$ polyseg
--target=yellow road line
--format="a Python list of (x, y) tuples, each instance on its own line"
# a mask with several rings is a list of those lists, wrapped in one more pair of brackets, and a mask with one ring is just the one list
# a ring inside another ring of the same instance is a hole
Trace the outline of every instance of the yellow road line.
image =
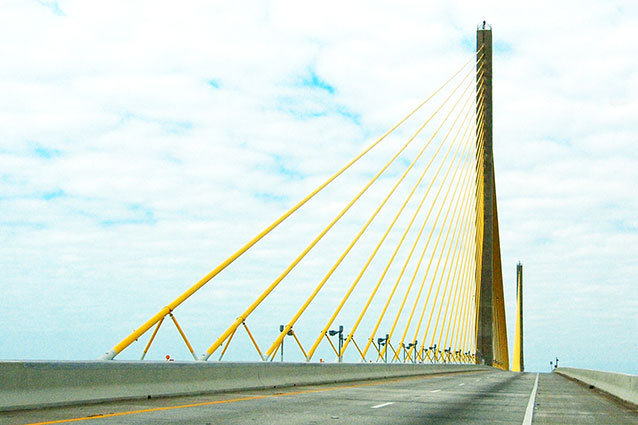
[(463, 371), (461, 372), (447, 372), (422, 376), (402, 378), (364, 383), (324, 388), (281, 393), (222, 400), (163, 407), (136, 410), (130, 411), (105, 414), (100, 414), (82, 417), (32, 423), (24, 424), (25, 425), (41, 425), (56, 424), (70, 422), (75, 422), (114, 417), (137, 414), (153, 412), (186, 408), (198, 407), (237, 402), (287, 396), (332, 391), (336, 390), (360, 387), (381, 385), (391, 383), (422, 379), (426, 379), (437, 376), (470, 373), (477, 373), (473, 371)]

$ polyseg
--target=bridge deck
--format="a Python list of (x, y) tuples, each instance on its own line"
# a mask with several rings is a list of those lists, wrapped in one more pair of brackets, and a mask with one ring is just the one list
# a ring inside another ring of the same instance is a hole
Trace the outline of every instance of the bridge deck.
[[(519, 374), (504, 372), (476, 372), (340, 384), (174, 398), (145, 400), (7, 413), (0, 414), (0, 424), (52, 423), (77, 418), (73, 423), (102, 424), (242, 424), (251, 423), (284, 425), (305, 423), (310, 424), (340, 423), (395, 424), (515, 424), (523, 422), (536, 374)], [(631, 424), (638, 423), (638, 413), (565, 378), (552, 374), (540, 374), (533, 424), (578, 424), (582, 423)]]
[(537, 405), (534, 415), (534, 424), (621, 424), (638, 423), (638, 412), (622, 406), (606, 397), (599, 395), (598, 393), (557, 374), (541, 374), (536, 401)]

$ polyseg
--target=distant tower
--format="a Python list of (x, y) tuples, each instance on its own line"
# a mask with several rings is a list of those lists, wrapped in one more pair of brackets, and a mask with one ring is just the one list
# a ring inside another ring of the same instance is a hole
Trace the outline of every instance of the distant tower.
[(523, 267), (520, 261), (517, 265), (517, 305), (516, 322), (512, 369), (513, 371), (522, 372), (524, 371), (523, 329)]

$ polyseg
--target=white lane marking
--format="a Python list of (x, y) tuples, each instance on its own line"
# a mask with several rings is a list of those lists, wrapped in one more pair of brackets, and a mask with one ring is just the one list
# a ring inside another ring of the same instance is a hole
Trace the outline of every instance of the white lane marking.
[(476, 382), (480, 381), (480, 379), (476, 379)]
[(384, 407), (395, 403), (393, 402), (389, 402), (385, 403), (370, 407), (374, 409)]
[(526, 410), (522, 425), (532, 425), (532, 420), (536, 395), (538, 387), (539, 375), (537, 372), (537, 374), (533, 388), (530, 397)]
[(459, 386), (463, 386), (466, 384), (464, 383), (460, 383)]
[(440, 392), (442, 390), (438, 389), (436, 390), (429, 391), (432, 393)]

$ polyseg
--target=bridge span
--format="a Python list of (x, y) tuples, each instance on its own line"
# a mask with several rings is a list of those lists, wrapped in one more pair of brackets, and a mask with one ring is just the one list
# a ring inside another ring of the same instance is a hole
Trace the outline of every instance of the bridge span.
[(0, 413), (0, 424), (24, 424), (85, 423), (93, 425), (104, 424), (277, 424), (325, 424), (330, 423), (397, 424), (635, 424), (638, 420), (638, 413), (635, 408), (620, 403), (582, 385), (557, 374), (515, 373), (493, 369), (470, 372), (448, 373), (367, 381), (354, 381), (341, 383), (218, 393), (214, 394), (113, 402)]

